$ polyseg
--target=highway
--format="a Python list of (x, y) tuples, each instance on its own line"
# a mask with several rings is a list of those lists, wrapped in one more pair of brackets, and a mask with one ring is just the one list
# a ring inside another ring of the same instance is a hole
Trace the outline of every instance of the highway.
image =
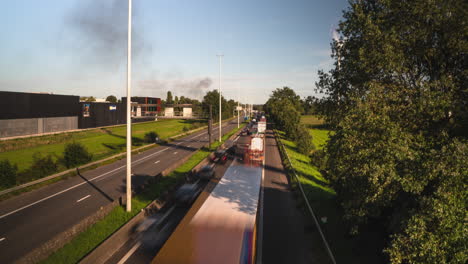
[[(257, 249), (257, 258), (261, 255), (261, 259), (257, 259), (257, 263), (327, 263), (327, 260), (317, 260), (316, 256), (311, 256), (312, 247), (320, 246), (307, 230), (307, 219), (297, 207), (296, 201), (290, 189), (287, 175), (282, 163), (277, 143), (271, 130), (266, 130), (264, 176), (262, 184), (264, 195), (263, 201), (259, 208), (263, 213), (263, 222), (259, 223), (258, 230), (262, 230)], [(198, 199), (191, 208), (179, 208), (170, 204), (155, 215), (150, 218), (152, 224), (146, 230), (137, 234), (105, 263), (110, 264), (116, 263), (120, 264), (127, 263), (150, 263), (164, 245), (168, 239), (184, 218), (189, 218), (196, 213), (206, 199)], [(217, 165), (216, 170), (217, 179), (209, 184), (216, 185), (226, 170), (231, 165), (229, 161), (226, 165)], [(184, 250), (188, 243), (180, 243), (180, 255)], [(240, 137), (239, 143), (248, 143), (247, 137)], [(214, 186), (207, 186), (206, 192), (213, 190)], [(215, 252), (216, 245), (212, 245)]]
[[(66, 230), (97, 211), (102, 207), (110, 203), (125, 193), (125, 158), (116, 162), (83, 173), (79, 176), (72, 177), (30, 192), (23, 194), (0, 203), (0, 263), (9, 263), (13, 262), (60, 233)], [(136, 188), (150, 177), (153, 177), (175, 162), (195, 151), (208, 143), (208, 137), (206, 129), (193, 134), (132, 156), (132, 188)], [(231, 122), (223, 125), (223, 135), (236, 127), (237, 122)], [(213, 127), (213, 140), (217, 139), (218, 127)]]

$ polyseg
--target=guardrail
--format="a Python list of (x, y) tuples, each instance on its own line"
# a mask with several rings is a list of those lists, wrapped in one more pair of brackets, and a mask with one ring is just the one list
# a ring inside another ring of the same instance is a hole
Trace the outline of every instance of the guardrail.
[(334, 256), (324, 235), (320, 225), (314, 212), (308, 200), (298, 176), (297, 175), (287, 152), (276, 132), (276, 130), (272, 130), (274, 131), (274, 135), (280, 147), (280, 151), (286, 158), (290, 165), (292, 173), (295, 176), (293, 177), (297, 182), (300, 190), (310, 213), (312, 217), (319, 232), (323, 242), (327, 250), (327, 252), (333, 264), (337, 264)]

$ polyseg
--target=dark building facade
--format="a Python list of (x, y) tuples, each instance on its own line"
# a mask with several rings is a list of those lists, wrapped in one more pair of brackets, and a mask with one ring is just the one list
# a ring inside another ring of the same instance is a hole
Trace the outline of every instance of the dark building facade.
[(78, 120), (78, 128), (89, 128), (106, 126), (122, 124), (126, 124), (126, 104), (122, 103), (111, 103), (89, 102), (80, 102), (80, 109), (81, 109)]
[(79, 101), (79, 96), (66, 95), (44, 94), (28, 93), (14, 92), (0, 91), (0, 119), (11, 119), (34, 118), (61, 117), (72, 116), (77, 116), (77, 114), (80, 110)]

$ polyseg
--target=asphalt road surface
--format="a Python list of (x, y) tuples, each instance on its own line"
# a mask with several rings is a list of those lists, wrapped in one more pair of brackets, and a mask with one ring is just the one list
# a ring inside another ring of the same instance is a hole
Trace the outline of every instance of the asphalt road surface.
[[(193, 208), (201, 205), (204, 200), (200, 201), (197, 200), (197, 203), (192, 206), (183, 207), (177, 206), (172, 203), (168, 203), (161, 211), (147, 219), (145, 224), (150, 223), (151, 225), (142, 232), (135, 234), (135, 236), (125, 244), (105, 263), (110, 264), (121, 264), (126, 263), (139, 264), (150, 263), (155, 256), (185, 216), (189, 210), (198, 210), (197, 208)], [(213, 190), (219, 180), (223, 175), (232, 162), (231, 158), (230, 160), (224, 164), (217, 164), (214, 168), (215, 174), (215, 178), (209, 182), (199, 182), (199, 188), (203, 189), (208, 193)]]
[[(83, 173), (79, 176), (73, 177), (21, 195), (0, 203), (0, 263), (11, 263), (18, 259), (63, 231), (69, 228), (119, 197), (125, 193), (126, 159), (115, 162)], [(175, 162), (195, 151), (208, 143), (208, 137), (206, 129), (177, 140), (163, 146), (156, 147), (136, 155), (132, 155), (132, 187), (134, 188), (146, 181), (147, 177), (153, 177)], [(223, 134), (229, 132), (236, 126), (238, 122), (231, 122), (223, 126)], [(218, 127), (213, 127), (213, 140), (217, 139)]]
[[(267, 130), (266, 134), (265, 151), (264, 178), (262, 185), (264, 193), (263, 204), (259, 210), (263, 210), (263, 220), (261, 224), (262, 236), (260, 244), (261, 249), (257, 247), (257, 256), (261, 250), (261, 263), (274, 264), (295, 263), (327, 263), (327, 261), (321, 261), (311, 254), (313, 246), (319, 246), (320, 241), (314, 240), (309, 229), (306, 218), (302, 212), (297, 208), (297, 204), (291, 192), (287, 176), (282, 163), (277, 143), (271, 130)], [(134, 239), (125, 244), (113, 257), (108, 260), (107, 264), (140, 263), (150, 263), (152, 259), (158, 252), (189, 210), (188, 208), (178, 208), (169, 206), (153, 217), (153, 225), (144, 232), (137, 234)], [(217, 175), (222, 175), (230, 163), (217, 168)], [(248, 137), (240, 137), (238, 143), (248, 143)]]
[(296, 202), (291, 192), (286, 173), (283, 167), (277, 143), (271, 130), (267, 130), (266, 135), (266, 146), (264, 182), (263, 185), (264, 191), (263, 214), (263, 245), (262, 249), (263, 255), (262, 263), (276, 263), (280, 264), (287, 263), (293, 263), (297, 264), (306, 263), (314, 263), (310, 252), (313, 251), (309, 248), (314, 244), (309, 233), (305, 232), (306, 228), (306, 222), (303, 213), (297, 209)]

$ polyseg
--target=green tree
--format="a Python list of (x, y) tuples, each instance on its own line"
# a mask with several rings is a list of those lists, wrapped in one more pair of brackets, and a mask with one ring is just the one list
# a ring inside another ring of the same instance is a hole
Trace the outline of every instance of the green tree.
[(16, 183), (17, 172), (18, 170), (16, 165), (12, 165), (9, 161), (5, 159), (0, 161), (0, 188), (5, 189), (14, 186)]
[(88, 152), (86, 148), (80, 143), (74, 142), (70, 143), (67, 143), (64, 150), (63, 155), (62, 161), (64, 165), (68, 168), (70, 168), (83, 164), (90, 162), (92, 159), (92, 154)]
[(360, 228), (370, 221), (380, 224), (389, 236), (385, 251), (392, 263), (464, 263), (468, 261), (468, 254), (465, 244), (467, 237), (465, 222), (468, 216), (466, 211), (467, 195), (466, 189), (468, 136), (468, 95), (465, 64), (468, 45), (466, 12), (467, 6), (466, 1), (456, 0), (445, 1), (412, 0), (350, 1), (350, 8), (344, 12), (344, 19), (339, 25), (340, 40), (332, 42), (332, 48), (335, 66), (329, 73), (320, 72), (316, 90), (327, 95), (320, 101), (319, 111), (336, 130), (326, 148), (326, 174), (339, 197), (352, 233), (358, 234)]
[[(205, 113), (209, 113), (209, 106), (212, 105), (212, 110), (213, 118), (216, 122), (217, 121), (219, 117), (219, 93), (217, 90), (213, 90), (207, 92), (203, 99), (202, 105), (204, 114)], [(222, 110), (223, 119), (229, 116), (229, 107), (226, 100), (223, 96), (221, 96), (221, 100)]]
[(106, 97), (106, 101), (113, 103), (117, 103), (117, 99), (114, 95), (110, 95)]
[(172, 93), (173, 92), (169, 91), (167, 93), (166, 102), (165, 100), (166, 104), (172, 104), (174, 103)]

